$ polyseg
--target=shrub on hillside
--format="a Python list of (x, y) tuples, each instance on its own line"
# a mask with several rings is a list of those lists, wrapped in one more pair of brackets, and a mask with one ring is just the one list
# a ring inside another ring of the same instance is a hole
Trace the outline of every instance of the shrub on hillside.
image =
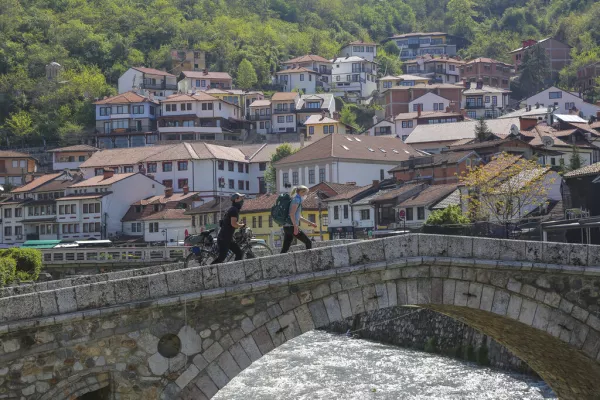
[(42, 268), (42, 255), (39, 250), (26, 248), (16, 248), (16, 247), (0, 251), (0, 259), (7, 258), (14, 260), (16, 263), (16, 276), (21, 280), (37, 280)]
[(16, 268), (17, 263), (14, 259), (7, 257), (2, 257), (0, 260), (0, 287), (4, 286), (8, 283), (12, 282), (15, 278)]

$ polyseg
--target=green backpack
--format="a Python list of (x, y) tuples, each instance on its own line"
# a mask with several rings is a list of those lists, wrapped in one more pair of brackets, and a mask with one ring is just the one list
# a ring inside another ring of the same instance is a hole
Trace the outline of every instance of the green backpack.
[(273, 220), (279, 225), (291, 224), (291, 220), (289, 216), (289, 210), (291, 202), (291, 198), (288, 193), (284, 193), (279, 195), (274, 206), (271, 209), (271, 215)]

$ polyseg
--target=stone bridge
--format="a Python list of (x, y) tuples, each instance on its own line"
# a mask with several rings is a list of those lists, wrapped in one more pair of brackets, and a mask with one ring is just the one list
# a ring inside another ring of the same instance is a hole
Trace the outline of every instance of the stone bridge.
[(0, 306), (0, 399), (74, 400), (87, 393), (98, 399), (208, 399), (255, 360), (293, 337), (367, 311), (409, 305), (428, 308), (465, 322), (501, 343), (532, 367), (562, 399), (600, 399), (600, 247), (592, 246), (433, 235), (410, 235), (345, 244), (208, 267), (184, 269), (178, 264), (44, 283), (27, 288), (28, 293), (1, 292)]

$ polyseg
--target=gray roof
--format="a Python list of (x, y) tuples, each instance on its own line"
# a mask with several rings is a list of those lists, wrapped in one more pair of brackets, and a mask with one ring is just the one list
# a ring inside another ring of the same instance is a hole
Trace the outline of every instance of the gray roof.
[(387, 189), (381, 190), (358, 201), (352, 204), (355, 205), (370, 205), (371, 200), (376, 199), (376, 198), (392, 191), (393, 190), (398, 189), (396, 188), (390, 188), (392, 189)]
[(522, 108), (498, 117), (498, 119), (514, 118), (523, 117), (530, 117), (545, 116), (547, 112), (547, 108), (545, 107), (536, 108), (534, 107), (529, 111), (527, 111), (527, 107)]
[(463, 91), (463, 94), (466, 95), (485, 94), (488, 93), (510, 93), (510, 90), (495, 87), (484, 85), (481, 89), (473, 88), (467, 89)]
[[(418, 125), (408, 137), (404, 143), (410, 144), (432, 142), (455, 141), (465, 139), (475, 139), (475, 128), (478, 122), (477, 120), (440, 124), (432, 124)], [(510, 134), (510, 129), (513, 124), (519, 126), (519, 118), (505, 118), (503, 119), (494, 119), (486, 120), (489, 129), (496, 135), (500, 137), (504, 137)]]
[(456, 190), (446, 197), (441, 201), (439, 203), (435, 204), (430, 208), (434, 210), (437, 209), (444, 209), (451, 205), (461, 205), (461, 200), (460, 191), (461, 190), (457, 189)]
[(310, 94), (301, 96), (296, 104), (296, 110), (301, 112), (308, 111), (312, 111), (309, 109), (302, 109), (306, 101), (312, 99), (319, 98), (323, 100), (323, 105), (328, 108), (330, 104), (333, 104), (333, 108), (335, 108), (334, 96), (330, 93), (323, 93), (319, 94)]

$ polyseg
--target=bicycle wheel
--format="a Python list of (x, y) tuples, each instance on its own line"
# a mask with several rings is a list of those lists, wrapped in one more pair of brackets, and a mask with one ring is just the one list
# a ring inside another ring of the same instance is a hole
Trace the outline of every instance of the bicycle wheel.
[(261, 243), (251, 243), (250, 247), (250, 251), (246, 252), (249, 253), (253, 255), (255, 257), (246, 257), (248, 258), (261, 257), (266, 256), (273, 255), (273, 251), (268, 245)]
[(200, 250), (199, 254), (191, 253), (186, 257), (184, 264), (184, 268), (190, 268), (207, 265), (211, 264), (216, 257), (214, 254), (205, 250)]

